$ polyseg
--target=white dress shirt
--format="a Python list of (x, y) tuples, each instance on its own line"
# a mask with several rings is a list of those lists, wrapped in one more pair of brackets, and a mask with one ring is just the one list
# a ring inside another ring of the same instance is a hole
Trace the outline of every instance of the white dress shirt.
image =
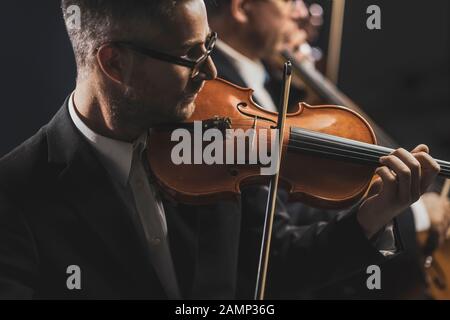
[(411, 206), (414, 218), (416, 231), (419, 232), (428, 230), (430, 228), (431, 224), (429, 215), (424, 203), (420, 198), (417, 202), (412, 205)]
[(171, 299), (180, 299), (180, 294), (169, 246), (167, 235), (167, 225), (163, 205), (155, 190), (149, 181), (148, 174), (142, 161), (147, 144), (148, 132), (143, 133), (134, 143), (130, 143), (113, 139), (97, 134), (82, 121), (78, 114), (73, 100), (74, 94), (69, 98), (69, 113), (74, 124), (92, 147), (113, 181), (115, 188), (130, 210), (136, 212), (138, 216), (133, 216), (134, 221), (143, 233), (147, 242), (150, 257), (155, 270), (167, 295)]

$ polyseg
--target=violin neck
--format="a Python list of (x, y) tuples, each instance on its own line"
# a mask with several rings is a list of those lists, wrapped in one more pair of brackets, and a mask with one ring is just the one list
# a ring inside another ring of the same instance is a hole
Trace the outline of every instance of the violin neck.
[[(299, 128), (292, 128), (290, 134), (288, 148), (291, 150), (334, 159), (348, 161), (355, 163), (365, 164), (376, 167), (380, 166), (379, 159), (392, 153), (394, 149), (353, 140)], [(436, 160), (441, 167), (440, 175), (450, 179), (450, 162), (440, 160)]]

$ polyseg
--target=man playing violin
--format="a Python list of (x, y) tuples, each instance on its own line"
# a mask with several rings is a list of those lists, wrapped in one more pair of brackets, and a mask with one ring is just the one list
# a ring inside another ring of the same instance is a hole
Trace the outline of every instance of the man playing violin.
[[(204, 2), (200, 0), (116, 1), (82, 0), (62, 0), (62, 8), (66, 18), (71, 6), (79, 6), (82, 21), (78, 27), (68, 26), (69, 36), (74, 50), (78, 72), (75, 90), (50, 122), (24, 143), (0, 160), (0, 297), (5, 298), (227, 298), (246, 297), (244, 264), (240, 258), (251, 243), (242, 243), (241, 236), (253, 232), (252, 217), (235, 201), (222, 201), (206, 206), (188, 206), (168, 200), (157, 189), (144, 159), (145, 151), (153, 146), (146, 144), (149, 130), (156, 125), (188, 119), (195, 108), (195, 99), (205, 81), (216, 77), (216, 69), (210, 57), (217, 36), (209, 28)], [(379, 261), (383, 257), (369, 242), (405, 208), (417, 200), (439, 172), (439, 164), (429, 156), (427, 146), (420, 145), (411, 153), (401, 149), (381, 160), (383, 165), (377, 172), (380, 178), (360, 205), (344, 217), (331, 222), (316, 235), (317, 229), (311, 229), (311, 241), (306, 245), (293, 234), (288, 234), (274, 254), (274, 263), (280, 263), (302, 286), (305, 267), (314, 282), (352, 272), (361, 264)], [(325, 260), (335, 266), (315, 265), (316, 251), (330, 258)], [(358, 243), (351, 252), (347, 250), (354, 240)], [(301, 255), (312, 260), (297, 259)], [(250, 1), (254, 6), (261, 1)]]
[[(277, 111), (277, 104), (280, 94), (281, 83), (272, 75), (269, 66), (273, 59), (281, 56), (281, 50), (288, 50), (293, 53), (306, 42), (308, 37), (307, 32), (299, 27), (307, 21), (309, 13), (302, 0), (278, 0), (256, 1), (234, 0), (220, 0), (207, 3), (208, 15), (211, 27), (221, 35), (212, 56), (218, 70), (218, 76), (244, 87), (249, 87), (255, 90), (253, 97), (255, 101), (265, 108), (271, 111)], [(409, 251), (416, 246), (415, 239), (414, 220), (419, 231), (431, 223), (431, 230), (438, 231), (440, 240), (444, 238), (449, 228), (450, 207), (448, 201), (443, 201), (434, 193), (428, 193), (423, 196), (424, 203), (419, 201), (411, 207), (414, 214), (406, 212), (398, 221), (401, 232), (405, 237), (402, 242), (407, 246)], [(288, 211), (291, 221), (286, 223), (292, 231), (292, 224), (314, 227), (309, 223), (315, 222), (323, 225), (325, 221), (329, 221), (331, 217), (336, 216), (336, 212), (313, 209), (298, 203), (289, 204), (283, 203), (281, 194), (279, 206), (281, 213), (278, 219), (283, 219), (283, 211)], [(243, 205), (256, 211), (264, 212), (263, 206), (259, 207), (254, 204), (259, 202), (264, 203), (266, 191), (259, 189), (261, 196), (260, 201), (255, 197), (242, 198), (252, 202)], [(378, 248), (385, 253), (388, 247), (392, 252), (393, 235), (386, 232), (385, 237), (379, 237)], [(294, 104), (301, 101), (308, 101), (304, 91), (293, 88), (290, 101)], [(410, 273), (403, 271), (404, 276), (414, 274), (420, 277), (421, 272), (409, 263)], [(416, 250), (413, 256), (401, 257), (405, 262), (412, 260), (417, 265)], [(298, 59), (308, 59), (299, 50), (296, 54)], [(256, 194), (255, 187), (243, 193)], [(364, 279), (358, 279), (362, 286), (367, 290)], [(335, 291), (334, 297), (339, 296)], [(435, 209), (426, 211), (430, 207)], [(304, 237), (309, 237), (307, 232)], [(412, 282), (410, 277), (407, 281)]]

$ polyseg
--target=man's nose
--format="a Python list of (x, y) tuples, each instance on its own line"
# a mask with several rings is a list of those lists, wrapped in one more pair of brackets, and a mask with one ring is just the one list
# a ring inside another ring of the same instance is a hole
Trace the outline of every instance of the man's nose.
[(309, 15), (309, 12), (307, 7), (305, 3), (301, 0), (293, 0), (293, 7), (290, 13), (290, 17), (295, 21), (299, 21), (305, 19), (307, 19)]
[(211, 57), (208, 57), (208, 58), (205, 62), (201, 67), (200, 72), (198, 76), (200, 79), (201, 80), (212, 80), (216, 78), (217, 76), (217, 70), (215, 65)]

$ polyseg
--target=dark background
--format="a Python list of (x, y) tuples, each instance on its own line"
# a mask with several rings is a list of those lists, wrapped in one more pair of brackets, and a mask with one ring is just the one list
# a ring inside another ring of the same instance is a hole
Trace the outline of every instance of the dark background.
[[(449, 32), (450, 2), (446, 0), (430, 0), (426, 1), (412, 0), (346, 0), (339, 80), (339, 87), (369, 114), (372, 118), (404, 147), (411, 148), (420, 143), (427, 143), (431, 148), (434, 156), (446, 160), (450, 160), (450, 71)], [(317, 43), (326, 53), (328, 42), (328, 35), (332, 0), (306, 0), (310, 3), (315, 2), (321, 4), (324, 9), (325, 23)], [(366, 12), (368, 5), (377, 4), (381, 9), (381, 30), (368, 30), (365, 22), (369, 16)]]
[[(450, 160), (450, 99), (449, 95), (450, 81), (449, 63), (450, 59), (449, 44), (449, 0), (409, 1), (400, 0), (390, 1), (377, 1), (347, 0), (348, 6), (342, 52), (341, 78), (340, 78), (341, 88), (364, 107), (384, 127), (405, 146), (412, 147), (421, 141), (429, 144), (434, 155)], [(369, 4), (378, 4), (382, 10), (382, 29), (378, 31), (371, 31), (365, 28), (365, 10)]]
[[(385, 0), (381, 1), (347, 0), (339, 84), (342, 90), (348, 95), (404, 146), (408, 148), (423, 142), (430, 145), (435, 156), (450, 161), (450, 107), (449, 88), (450, 83), (449, 60), (449, 0), (414, 1), (410, 0)], [(1, 89), (0, 144), (0, 157), (33, 134), (43, 125), (48, 122), (75, 86), (75, 68), (73, 56), (60, 12), (58, 0), (31, 1), (9, 1), (2, 3), (0, 25), (2, 43), (0, 53)], [(382, 12), (382, 30), (371, 31), (366, 28), (366, 8), (372, 4), (380, 5)], [(316, 0), (326, 9), (325, 16), (329, 15), (330, 0)], [(326, 48), (327, 24), (319, 42)]]

